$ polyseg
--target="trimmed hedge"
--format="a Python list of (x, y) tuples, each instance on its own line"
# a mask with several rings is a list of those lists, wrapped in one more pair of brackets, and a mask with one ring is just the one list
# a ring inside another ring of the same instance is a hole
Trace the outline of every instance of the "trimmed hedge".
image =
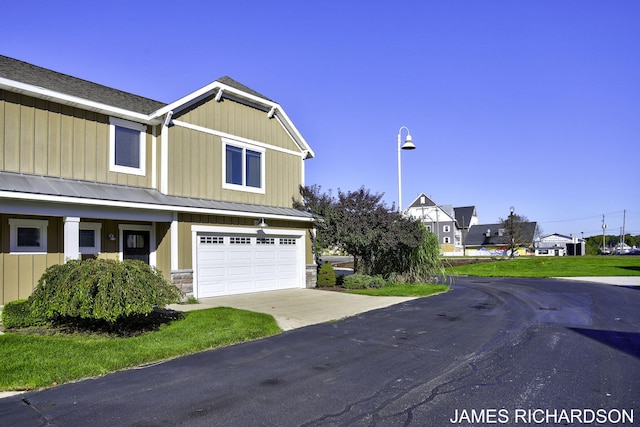
[(31, 308), (28, 300), (24, 299), (22, 300), (17, 300), (6, 303), (2, 311), (2, 324), (7, 329), (20, 328), (24, 328), (32, 326), (44, 325), (48, 323), (47, 321), (32, 315)]
[(179, 302), (183, 293), (176, 287), (164, 279), (160, 272), (141, 261), (133, 260), (121, 261), (98, 259), (72, 260), (62, 264), (49, 267), (41, 277), (35, 290), (29, 298), (32, 314), (38, 318), (55, 319), (62, 317), (101, 320), (113, 323), (123, 317), (149, 314), (157, 307), (163, 307), (169, 304)]
[(321, 267), (318, 273), (317, 281), (317, 285), (321, 287), (332, 287), (336, 285), (336, 278), (333, 266), (329, 262), (325, 262)]
[(361, 289), (382, 288), (386, 286), (386, 282), (384, 278), (380, 276), (371, 276), (363, 274), (353, 274), (353, 275), (344, 276), (343, 287), (347, 289)]

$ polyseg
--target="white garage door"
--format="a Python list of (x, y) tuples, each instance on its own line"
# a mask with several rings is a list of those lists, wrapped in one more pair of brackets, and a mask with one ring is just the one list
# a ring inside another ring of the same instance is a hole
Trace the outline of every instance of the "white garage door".
[(299, 237), (285, 236), (263, 236), (222, 233), (197, 233), (197, 297), (199, 298), (300, 287), (300, 268), (304, 265), (300, 257), (304, 255), (299, 246), (302, 244)]

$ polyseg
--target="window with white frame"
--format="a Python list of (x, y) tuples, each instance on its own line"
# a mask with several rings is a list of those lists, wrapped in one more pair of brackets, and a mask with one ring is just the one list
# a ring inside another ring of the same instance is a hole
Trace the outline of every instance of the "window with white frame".
[(85, 223), (81, 222), (79, 225), (79, 251), (83, 254), (99, 254), (101, 246), (101, 223)]
[(253, 146), (235, 141), (223, 139), (223, 188), (253, 192), (264, 193), (265, 187), (265, 150), (260, 147)]
[(450, 244), (451, 242), (450, 237), (444, 237), (443, 239), (443, 243), (446, 244)]
[(9, 219), (10, 231), (10, 251), (17, 253), (47, 253), (47, 236), (48, 220), (20, 219)]
[(146, 126), (142, 124), (115, 118), (110, 118), (110, 169), (111, 171), (137, 175), (145, 175), (145, 146)]
[(450, 226), (448, 225), (444, 225), (443, 228), (443, 232), (450, 232)]

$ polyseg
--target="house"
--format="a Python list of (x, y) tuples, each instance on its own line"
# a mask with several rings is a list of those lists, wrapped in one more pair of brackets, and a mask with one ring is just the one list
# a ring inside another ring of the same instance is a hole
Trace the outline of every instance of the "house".
[(463, 207), (454, 207), (454, 210), (456, 222), (461, 232), (461, 237), (463, 248), (466, 241), (466, 237), (471, 226), (476, 225), (480, 223), (475, 206), (467, 206)]
[(46, 267), (76, 258), (139, 259), (161, 270), (166, 278), (197, 298), (289, 288), (315, 286), (315, 266), (310, 240), (313, 227), (312, 215), (290, 208), (304, 181), (304, 162), (315, 154), (279, 104), (226, 76), (169, 104), (155, 101), (0, 55), (0, 304), (28, 297)]
[(558, 233), (548, 235), (544, 236), (535, 242), (535, 254), (538, 256), (562, 256), (566, 255), (579, 256), (584, 256), (586, 253), (586, 240), (575, 237), (563, 235)]
[(433, 232), (438, 238), (443, 254), (451, 256), (459, 255), (463, 255), (464, 251), (463, 246), (464, 239), (470, 226), (479, 222), (474, 206), (455, 208), (450, 205), (439, 205), (422, 193), (412, 201), (405, 211), (405, 214), (410, 217), (421, 220), (424, 224), (428, 231)]
[[(479, 224), (471, 226), (466, 237), (465, 248), (465, 255), (470, 256), (506, 256), (510, 255), (511, 239), (511, 232), (505, 228), (504, 224), (499, 223), (497, 224)], [(537, 222), (522, 222), (517, 225), (517, 230), (513, 232), (515, 249), (519, 255), (525, 255), (533, 253), (534, 236), (536, 232), (537, 226)]]

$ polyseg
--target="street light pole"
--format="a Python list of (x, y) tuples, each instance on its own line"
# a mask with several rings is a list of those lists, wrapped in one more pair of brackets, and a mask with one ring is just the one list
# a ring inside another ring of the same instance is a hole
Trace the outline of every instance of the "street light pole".
[[(402, 198), (401, 175), (401, 150), (412, 150), (417, 147), (413, 144), (409, 129), (405, 126), (402, 126), (399, 130), (397, 138), (397, 147), (398, 155), (397, 153), (398, 173), (398, 212), (401, 213), (402, 211)], [(403, 129), (407, 130), (407, 135), (403, 145), (401, 145), (401, 134)]]

